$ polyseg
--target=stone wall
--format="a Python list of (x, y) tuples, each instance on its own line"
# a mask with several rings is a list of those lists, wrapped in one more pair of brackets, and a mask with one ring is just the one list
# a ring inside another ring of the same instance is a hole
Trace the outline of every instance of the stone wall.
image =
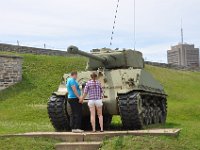
[(200, 72), (200, 68), (198, 67), (188, 67), (182, 66), (171, 64), (161, 63), (155, 62), (145, 61), (145, 65), (146, 64), (154, 66), (158, 66), (159, 67), (173, 69), (178, 70), (189, 71), (193, 71)]
[(24, 53), (28, 53), (40, 55), (52, 55), (63, 56), (67, 56), (65, 55), (69, 56), (70, 54), (69, 55), (66, 51), (54, 50), (49, 49), (37, 48), (34, 47), (20, 46), (8, 44), (0, 43), (0, 51), (9, 52)]
[(21, 81), (22, 79), (22, 59), (23, 61), (22, 57), (15, 56), (1, 55), (0, 56), (0, 90), (2, 90), (12, 85)]

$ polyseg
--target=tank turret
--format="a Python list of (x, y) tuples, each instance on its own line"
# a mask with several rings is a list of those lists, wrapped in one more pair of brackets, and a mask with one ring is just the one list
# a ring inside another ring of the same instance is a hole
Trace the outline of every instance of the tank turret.
[(141, 69), (144, 68), (144, 61), (141, 52), (132, 50), (131, 49), (125, 50), (118, 50), (114, 51), (109, 49), (96, 49), (94, 52), (90, 53), (85, 52), (80, 50), (76, 47), (74, 46), (70, 46), (67, 51), (71, 54), (78, 54), (85, 57), (89, 58), (88, 64), (86, 69), (89, 70), (97, 70), (97, 69), (102, 67), (108, 69), (131, 68), (129, 67)]

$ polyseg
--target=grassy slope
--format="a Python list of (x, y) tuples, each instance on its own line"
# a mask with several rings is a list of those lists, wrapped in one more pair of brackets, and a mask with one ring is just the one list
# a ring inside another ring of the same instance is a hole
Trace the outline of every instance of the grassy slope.
[[(83, 70), (85, 65), (85, 59), (81, 58), (66, 58), (62, 57), (26, 55), (24, 55), (23, 76), (23, 81), (20, 83), (0, 93), (0, 134), (34, 131), (54, 131), (50, 123), (47, 115), (46, 104), (50, 95), (57, 87), (64, 72), (68, 72), (75, 69), (78, 70)], [(151, 72), (164, 86), (169, 96), (168, 100), (169, 104), (168, 114), (167, 127), (179, 127), (183, 129), (179, 138), (178, 139), (174, 139), (162, 137), (125, 137), (115, 138), (111, 140), (105, 141), (102, 149), (160, 149), (161, 147), (164, 149), (200, 149), (199, 140), (200, 142), (200, 106), (199, 102), (200, 96), (200, 73), (196, 73), (177, 71), (148, 66), (147, 65), (147, 70)], [(45, 139), (35, 140), (37, 139), (30, 139), (29, 141), (21, 139), (0, 139), (0, 149), (5, 148), (12, 149), (12, 145), (19, 145), (25, 141), (29, 142), (28, 146), (36, 142), (38, 146), (37, 149), (47, 149), (55, 141), (48, 141)], [(50, 144), (46, 147), (42, 148), (45, 142)], [(119, 118), (115, 118), (114, 122), (118, 122)], [(13, 144), (5, 146), (7, 142)], [(23, 149), (28, 149), (27, 146)]]
[(127, 149), (131, 150), (150, 149), (154, 149), (158, 150), (161, 149), (180, 150), (184, 149), (191, 150), (200, 150), (200, 128), (199, 130), (200, 124), (200, 73), (188, 72), (178, 71), (161, 68), (149, 66), (147, 66), (146, 69), (153, 74), (155, 78), (159, 80), (164, 86), (166, 91), (168, 95), (168, 115), (166, 127), (182, 128), (181, 134), (177, 139), (173, 138), (161, 137), (117, 137), (111, 140), (105, 141), (102, 150), (116, 149)]
[[(15, 133), (23, 132), (42, 131), (54, 131), (54, 130), (49, 121), (47, 113), (46, 105), (49, 97), (53, 91), (57, 89), (62, 76), (64, 72), (68, 72), (75, 69), (78, 70), (83, 70), (85, 67), (85, 60), (82, 58), (71, 58), (48, 56), (38, 56), (25, 54), (24, 56), (23, 69), (23, 81), (20, 83), (10, 88), (0, 92), (0, 134)], [(3, 150), (12, 149), (10, 150), (33, 149), (52, 149), (55, 142), (54, 140), (41, 139), (9, 138), (4, 139), (0, 138), (0, 149)]]
[(47, 56), (24, 55), (23, 74), (23, 81), (20, 83), (0, 93), (0, 133), (11, 133), (31, 131), (49, 131), (53, 130), (52, 126), (50, 125), (49, 120), (47, 114), (46, 105), (48, 98), (54, 90), (56, 90), (58, 86), (62, 76), (64, 72), (68, 72), (75, 69), (79, 70), (84, 68), (85, 64), (81, 58), (71, 58)]

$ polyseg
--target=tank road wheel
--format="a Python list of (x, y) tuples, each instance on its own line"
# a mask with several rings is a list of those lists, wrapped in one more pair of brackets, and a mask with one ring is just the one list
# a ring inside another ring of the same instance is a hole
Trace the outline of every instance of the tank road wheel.
[(157, 114), (158, 114), (158, 112), (156, 106), (154, 111), (153, 109), (153, 124), (158, 124), (159, 122), (159, 118)]
[(52, 95), (49, 99), (48, 105), (47, 110), (48, 108), (48, 114), (51, 122), (56, 131), (69, 131), (70, 129), (70, 123), (69, 116), (67, 112), (67, 102), (64, 96), (60, 96)]

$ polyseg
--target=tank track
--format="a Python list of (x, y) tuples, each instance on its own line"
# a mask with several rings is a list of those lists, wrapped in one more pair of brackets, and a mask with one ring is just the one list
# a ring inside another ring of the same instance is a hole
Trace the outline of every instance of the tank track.
[(122, 121), (123, 127), (126, 129), (141, 129), (150, 125), (157, 124), (164, 124), (166, 120), (167, 112), (167, 106), (166, 95), (147, 92), (138, 91), (134, 91), (127, 94), (119, 94), (118, 97), (118, 102), (120, 114)]
[(52, 124), (56, 131), (69, 131), (70, 129), (70, 125), (69, 116), (67, 112), (66, 105), (67, 107), (67, 102), (64, 96), (60, 96), (52, 95), (49, 99), (48, 105), (47, 108), (49, 117)]
[[(48, 114), (51, 122), (56, 131), (60, 132), (63, 131), (69, 131), (71, 130), (70, 125), (70, 110), (67, 110), (67, 101), (65, 97), (64, 96), (60, 96), (52, 95), (49, 99), (49, 101), (47, 105)], [(91, 116), (85, 116), (87, 117), (83, 117), (82, 124), (82, 129), (87, 130), (91, 130), (90, 117)], [(112, 115), (104, 115), (104, 130), (109, 129), (111, 123), (112, 117)], [(96, 121), (97, 125), (97, 130), (99, 127), (98, 120), (98, 116)]]

